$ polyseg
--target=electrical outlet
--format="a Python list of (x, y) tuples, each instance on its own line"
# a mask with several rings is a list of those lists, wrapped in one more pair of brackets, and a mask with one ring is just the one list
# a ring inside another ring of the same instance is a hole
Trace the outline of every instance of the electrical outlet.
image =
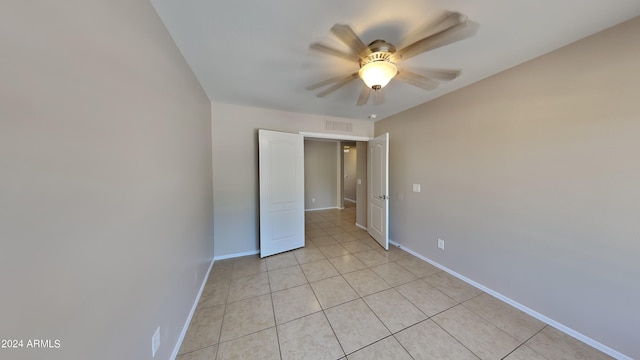
[(312, 198), (312, 203), (315, 203), (316, 201), (316, 199), (314, 198)]
[(413, 184), (413, 192), (419, 192), (417, 193), (421, 192), (421, 185), (419, 184)]
[(155, 355), (160, 346), (160, 327), (158, 327), (155, 332), (152, 338), (152, 357), (155, 357)]
[(444, 250), (445, 246), (445, 241), (441, 239), (438, 239), (438, 248)]

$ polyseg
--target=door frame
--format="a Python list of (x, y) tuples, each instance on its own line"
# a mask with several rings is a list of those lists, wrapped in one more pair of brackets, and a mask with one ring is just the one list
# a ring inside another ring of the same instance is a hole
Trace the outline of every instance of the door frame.
[[(304, 139), (310, 138), (323, 139), (328, 139), (342, 141), (361, 141), (369, 143), (370, 141), (376, 138), (374, 137), (370, 137), (349, 135), (335, 134), (324, 133), (306, 132), (300, 131), (299, 134), (303, 136)], [(367, 199), (367, 223), (370, 215), (368, 203), (369, 199)], [(367, 169), (367, 176), (365, 176), (368, 187), (369, 178), (368, 174), (370, 169)], [(387, 207), (387, 218), (389, 215), (389, 210)], [(362, 225), (355, 224), (359, 227), (362, 227)], [(387, 236), (387, 243), (389, 242), (388, 235)], [(368, 230), (367, 228), (363, 228), (364, 230)], [(367, 156), (369, 156), (368, 151), (367, 152)], [(368, 222), (367, 225), (368, 228)]]
[(306, 138), (330, 139), (334, 140), (353, 141), (365, 141), (367, 142), (373, 138), (369, 137), (359, 136), (348, 135), (332, 134), (325, 133), (305, 132), (300, 131), (299, 134)]
[[(325, 133), (306, 132), (300, 131), (298, 134), (302, 135), (304, 139), (313, 139), (334, 140), (338, 141), (338, 147), (341, 141), (355, 141), (368, 142), (374, 138), (370, 137), (349, 135), (345, 135)], [(338, 167), (342, 169), (342, 158), (341, 154), (338, 154), (339, 158), (338, 163)], [(368, 230), (357, 224), (355, 225), (366, 230)], [(338, 195), (341, 193), (340, 187), (338, 190)], [(339, 203), (341, 203), (341, 196), (337, 196), (340, 200)], [(367, 174), (363, 177), (368, 180)], [(368, 208), (367, 206), (367, 219), (368, 217)], [(340, 174), (337, 175), (340, 177)]]

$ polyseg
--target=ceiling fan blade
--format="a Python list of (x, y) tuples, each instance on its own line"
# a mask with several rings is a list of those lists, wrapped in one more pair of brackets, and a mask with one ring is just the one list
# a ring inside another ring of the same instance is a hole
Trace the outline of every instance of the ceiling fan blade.
[(465, 21), (465, 16), (457, 12), (446, 11), (433, 20), (426, 23), (422, 26), (408, 35), (398, 44), (398, 48), (403, 48), (410, 44), (433, 35)]
[(405, 60), (425, 52), (431, 50), (465, 39), (474, 35), (477, 30), (477, 24), (464, 20), (464, 21), (446, 29), (417, 41), (399, 50), (398, 54)]
[(358, 77), (358, 73), (357, 72), (350, 75), (346, 76), (341, 80), (340, 80), (332, 86), (317, 94), (316, 96), (319, 97), (323, 97), (333, 92), (339, 88), (345, 85)]
[(363, 84), (362, 90), (359, 97), (357, 102), (357, 106), (361, 106), (366, 105), (369, 99), (372, 89), (370, 88), (365, 84)]
[(369, 49), (362, 41), (350, 26), (346, 25), (336, 24), (331, 28), (331, 32), (350, 48), (355, 56), (356, 55), (359, 58), (367, 55), (370, 53)]
[(311, 49), (319, 51), (324, 53), (342, 58), (351, 61), (359, 61), (359, 57), (353, 54), (344, 52), (320, 43), (313, 43), (310, 47)]
[(406, 70), (401, 70), (403, 71), (399, 71), (395, 78), (417, 87), (421, 88), (425, 90), (432, 90), (436, 88), (440, 84), (434, 80), (429, 78)]
[(444, 81), (448, 81), (452, 80), (456, 78), (461, 74), (461, 70), (457, 69), (423, 69), (422, 73), (428, 77), (431, 78)]
[(384, 93), (382, 87), (381, 89), (375, 90), (374, 99), (374, 104), (377, 105), (382, 105), (380, 104), (384, 103)]
[(351, 73), (353, 74), (348, 74), (339, 76), (332, 78), (316, 83), (310, 85), (305, 88), (308, 90), (314, 90), (325, 86), (331, 84), (347, 79), (351, 79), (355, 73)]

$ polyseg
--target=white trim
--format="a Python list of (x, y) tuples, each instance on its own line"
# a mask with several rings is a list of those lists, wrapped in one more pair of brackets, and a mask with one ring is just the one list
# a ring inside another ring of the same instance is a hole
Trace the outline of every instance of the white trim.
[(305, 212), (310, 211), (328, 210), (331, 209), (343, 209), (343, 208), (336, 206), (332, 206), (334, 207), (315, 208), (311, 209), (305, 209)]
[[(355, 225), (360, 228), (364, 230), (368, 230), (367, 227), (364, 226), (359, 224), (356, 222)], [(391, 241), (390, 242), (391, 244)]]
[(343, 197), (343, 200), (353, 203), (357, 203), (356, 200), (350, 199), (345, 197), (344, 199)]
[(306, 138), (310, 138), (329, 139), (337, 140), (360, 141), (368, 141), (372, 138), (367, 137), (350, 135), (336, 134), (321, 133), (307, 132), (302, 132), (302, 130), (299, 134)]
[(211, 271), (213, 265), (216, 259), (212, 259), (208, 269), (205, 275), (202, 283), (191, 310), (184, 325), (177, 342), (176, 346), (175, 346), (170, 359), (174, 360), (177, 356), (194, 314), (206, 284)]
[(491, 289), (468, 278), (420, 254), (393, 241), (389, 240), (389, 243), (435, 266), (465, 282), (487, 293), (512, 306), (541, 321), (578, 340), (594, 348), (599, 350), (608, 355), (620, 360), (633, 360), (633, 359), (605, 345), (582, 334), (566, 326), (515, 301)]
[(344, 208), (342, 198), (344, 194), (344, 153), (341, 148), (341, 142), (337, 140), (336, 145), (336, 173), (337, 171), (336, 178), (336, 182), (337, 180), (336, 187), (337, 191), (336, 196), (336, 202), (342, 210)]
[(218, 256), (214, 258), (217, 262), (217, 260), (222, 260), (232, 258), (241, 257), (246, 256), (259, 254), (261, 252), (258, 250), (253, 250), (249, 251), (240, 253), (230, 254)]

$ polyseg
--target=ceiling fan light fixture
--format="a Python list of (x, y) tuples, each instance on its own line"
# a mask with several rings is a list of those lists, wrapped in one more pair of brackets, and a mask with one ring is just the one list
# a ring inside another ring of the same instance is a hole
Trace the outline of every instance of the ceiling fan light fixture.
[(376, 90), (385, 87), (398, 72), (396, 65), (389, 61), (383, 60), (375, 61), (363, 65), (358, 72), (359, 76), (369, 88)]
[(475, 33), (476, 26), (463, 15), (457, 12), (446, 11), (426, 26), (422, 32), (425, 36), (408, 44), (397, 50), (394, 45), (381, 39), (377, 39), (367, 45), (363, 42), (350, 26), (342, 24), (335, 24), (330, 31), (343, 43), (348, 47), (350, 51), (346, 51), (328, 46), (321, 43), (313, 43), (310, 48), (357, 63), (360, 70), (308, 86), (307, 90), (313, 90), (325, 86), (329, 86), (315, 96), (324, 97), (359, 77), (363, 80), (364, 84), (361, 89), (356, 105), (363, 106), (367, 104), (372, 94), (374, 95), (374, 104), (379, 105), (384, 101), (384, 93), (380, 90), (388, 84), (391, 79), (395, 78), (409, 84), (425, 90), (433, 90), (439, 85), (438, 80), (449, 81), (459, 76), (461, 70), (431, 69), (424, 75), (409, 71), (404, 68), (399, 72), (396, 64), (423, 53), (444, 46), (471, 36)]

